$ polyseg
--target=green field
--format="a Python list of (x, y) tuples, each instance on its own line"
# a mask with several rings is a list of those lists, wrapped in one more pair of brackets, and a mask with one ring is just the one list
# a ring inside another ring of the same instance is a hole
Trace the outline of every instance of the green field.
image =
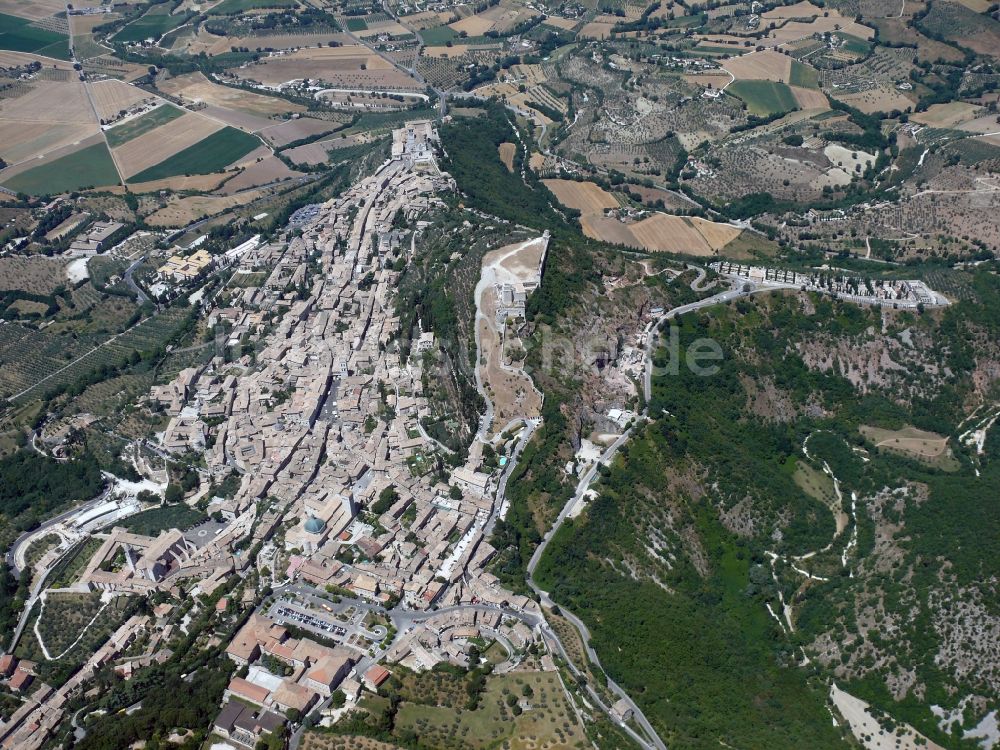
[(795, 110), (798, 106), (794, 96), (789, 87), (785, 84), (777, 82), (757, 80), (743, 80), (732, 83), (727, 90), (746, 102), (749, 112), (754, 115), (765, 116)]
[(819, 80), (818, 71), (811, 67), (794, 59), (791, 64), (790, 80), (789, 83), (794, 86), (798, 86), (806, 88), (815, 89), (819, 87)]
[(24, 52), (29, 52), (60, 59), (69, 60), (68, 36), (57, 32), (32, 26), (30, 21), (11, 15), (0, 13), (0, 49)]
[(209, 13), (213, 15), (235, 15), (247, 10), (269, 8), (282, 8), (295, 7), (299, 4), (294, 0), (223, 0), (223, 2), (211, 9)]
[(840, 37), (845, 41), (841, 49), (856, 55), (865, 56), (871, 51), (871, 44), (864, 39), (842, 32), (837, 32)]
[(134, 533), (149, 536), (155, 536), (164, 530), (175, 528), (183, 530), (204, 521), (207, 517), (199, 511), (182, 504), (153, 508), (139, 513), (115, 524), (123, 527)]
[(368, 26), (364, 19), (359, 17), (348, 17), (345, 22), (346, 26), (349, 31), (360, 31), (367, 30)]
[(458, 38), (458, 33), (453, 29), (446, 25), (442, 25), (421, 31), (420, 34), (427, 46), (440, 46), (444, 45), (449, 41), (453, 41)]
[(129, 182), (136, 183), (145, 182), (185, 174), (208, 174), (221, 171), (231, 163), (257, 148), (261, 145), (261, 141), (254, 136), (232, 127), (226, 127), (190, 147), (179, 152), (131, 178)]
[(53, 195), (89, 187), (119, 185), (120, 179), (105, 143), (100, 142), (11, 177), (3, 183), (8, 189), (33, 195), (49, 194)]
[(158, 38), (168, 31), (184, 23), (189, 19), (191, 14), (170, 15), (171, 4), (156, 5), (144, 15), (122, 28), (111, 40), (118, 42), (137, 42), (149, 38)]
[(105, 133), (109, 146), (113, 148), (121, 145), (170, 121), (182, 116), (185, 112), (172, 105), (165, 105), (112, 128)]

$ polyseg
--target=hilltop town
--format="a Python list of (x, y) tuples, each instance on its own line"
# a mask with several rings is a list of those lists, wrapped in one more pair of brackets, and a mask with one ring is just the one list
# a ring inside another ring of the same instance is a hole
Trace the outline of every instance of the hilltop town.
[(138, 0), (81, 6), (60, 0), (0, 0), (0, 748), (43, 750), (716, 750), (720, 747), (778, 750), (1000, 750), (999, 556), (1000, 416), (1000, 5), (989, 0), (482, 0)]
[[(398, 214), (410, 221), (440, 201), (437, 193), (453, 185), (436, 163), (437, 135), (431, 123), (419, 120), (393, 132), (392, 157), (340, 197), (316, 207), (299, 227), (234, 258), (236, 275), (266, 264), (271, 270), (264, 282), (211, 313), (226, 352), (150, 391), (149, 404), (169, 418), (154, 450), (161, 454), (140, 463), (155, 483), (162, 460), (193, 453), (204, 456), (200, 490), (188, 504), (205, 497), (210, 520), (183, 531), (172, 529), (147, 537), (114, 525), (114, 519), (136, 510), (136, 493), (66, 517), (32, 536), (80, 534), (84, 529), (108, 528), (92, 537), (101, 543), (69, 590), (119, 594), (212, 595), (236, 574), (272, 588), (274, 603), (253, 614), (224, 650), (239, 665), (252, 665), (263, 653), (293, 668), (292, 676), (282, 678), (257, 665), (226, 688), (235, 699), (224, 706), (214, 725), (223, 735), (249, 747), (284, 724), (290, 708), (303, 717), (341, 687), (355, 701), (362, 682), (375, 690), (389, 674), (378, 662), (384, 657), (425, 670), (442, 661), (468, 666), (468, 643), (490, 632), (508, 644), (510, 660), (538, 639), (538, 603), (503, 589), (485, 567), (495, 553), (486, 536), (498, 513), (497, 472), (483, 466), (481, 447), (446, 475), (433, 468), (437, 450), (418, 421), (427, 413), (421, 347), (434, 339), (423, 337), (408, 361), (391, 345), (400, 323), (389, 300), (399, 276), (392, 263), (412, 252), (392, 229)], [(153, 633), (147, 646), (154, 659), (167, 633), (156, 632), (170, 606), (160, 608), (160, 620), (132, 616), (72, 681), (55, 691), (37, 679), (30, 702), (2, 728), (6, 747), (41, 747), (61, 718), (67, 694), (137, 639)], [(425, 618), (403, 638), (387, 637), (387, 630), (432, 609), (454, 613)], [(239, 484), (230, 497), (213, 496), (210, 489), (235, 476)], [(31, 666), (8, 657), (9, 673), (30, 674)], [(350, 606), (330, 607), (330, 592), (352, 597)], [(283, 624), (294, 624), (305, 636), (292, 639)], [(511, 296), (509, 284), (497, 284), (497, 297)], [(11, 686), (27, 691), (31, 683), (24, 680)], [(255, 353), (238, 355), (241, 342)]]

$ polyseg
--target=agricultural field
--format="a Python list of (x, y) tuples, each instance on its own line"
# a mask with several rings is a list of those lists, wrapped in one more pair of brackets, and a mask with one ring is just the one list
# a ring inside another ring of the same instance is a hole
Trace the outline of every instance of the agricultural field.
[[(411, 697), (394, 706), (385, 698), (368, 694), (361, 701), (360, 708), (367, 716), (367, 722), (375, 723), (387, 715), (393, 716), (393, 732), (401, 736), (421, 736), (428, 745), (446, 750), (464, 748), (473, 750), (499, 746), (520, 750), (535, 748), (570, 748), (586, 743), (586, 734), (556, 672), (517, 672), (487, 677), (475, 710), (461, 709), (463, 699), (438, 705), (432, 702), (437, 691), (433, 686), (435, 672), (420, 674), (404, 693)], [(333, 732), (320, 730), (308, 734), (303, 746), (316, 750), (333, 750), (340, 747), (369, 747), (373, 750), (387, 746), (358, 744), (351, 738), (344, 744), (334, 728)]]
[(183, 117), (184, 113), (181, 109), (169, 104), (157, 108), (149, 112), (116, 125), (105, 132), (105, 136), (110, 147), (115, 148), (124, 144), (175, 119)]
[(602, 213), (604, 209), (614, 209), (619, 207), (619, 202), (610, 194), (594, 183), (557, 179), (547, 179), (542, 182), (553, 192), (559, 202), (568, 207), (579, 211), (584, 214)]
[(172, 4), (167, 3), (153, 5), (150, 10), (137, 19), (128, 23), (116, 34), (112, 37), (112, 41), (126, 43), (143, 41), (147, 39), (157, 39), (170, 30), (186, 22), (191, 15), (187, 14), (171, 15)]
[(13, 290), (20, 290), (33, 294), (46, 295), (67, 284), (66, 260), (53, 258), (8, 256), (0, 259), (0, 291)]
[[(389, 62), (360, 45), (345, 45), (338, 47), (305, 48), (288, 54), (263, 58), (258, 63), (238, 72), (239, 76), (253, 79), (268, 85), (277, 85), (294, 79), (315, 78), (335, 83), (360, 82), (370, 77), (372, 86), (376, 85), (380, 71), (395, 71)], [(372, 74), (367, 77), (361, 74), (368, 71)]]
[(231, 127), (225, 127), (220, 130), (216, 130), (196, 143), (176, 152), (168, 158), (130, 176), (130, 182), (146, 182), (184, 174), (208, 174), (224, 170), (228, 166), (261, 146), (260, 139)]
[(733, 75), (737, 81), (748, 80), (772, 81), (786, 83), (790, 81), (793, 61), (791, 57), (769, 50), (761, 52), (754, 52), (724, 61), (721, 66)]
[(790, 67), (787, 83), (794, 86), (812, 89), (818, 88), (819, 84), (819, 78), (818, 71), (806, 64), (793, 60)]
[(355, 135), (349, 136), (345, 134), (285, 150), (281, 153), (295, 164), (304, 165), (314, 165), (323, 163), (335, 158), (340, 160), (343, 153), (351, 154), (358, 150), (366, 150), (371, 138), (366, 135)]
[(255, 187), (303, 176), (303, 173), (290, 168), (281, 160), (273, 156), (267, 156), (245, 167), (239, 175), (228, 180), (218, 191), (219, 195), (228, 196)]
[(895, 430), (880, 428), (868, 425), (860, 425), (859, 430), (862, 435), (873, 444), (876, 449), (909, 457), (943, 470), (954, 471), (961, 467), (950, 449), (948, 437), (908, 426)]
[(657, 252), (666, 252), (705, 257), (716, 255), (740, 235), (742, 229), (697, 218), (690, 218), (657, 213), (638, 222), (628, 223), (616, 218), (593, 215), (583, 215), (580, 220), (584, 232), (587, 236), (607, 242)]
[(501, 160), (510, 172), (514, 172), (514, 166), (513, 161), (517, 151), (517, 147), (516, 144), (509, 142), (505, 142), (498, 145), (498, 152)]
[(759, 116), (768, 116), (790, 111), (799, 108), (799, 103), (795, 94), (790, 87), (782, 83), (766, 80), (739, 80), (731, 84), (727, 90), (745, 102), (750, 113)]
[(405, 750), (401, 746), (362, 736), (331, 734), (316, 730), (310, 730), (303, 735), (301, 747), (305, 750)]
[[(225, 129), (222, 124), (197, 113), (183, 113), (178, 109), (178, 118), (168, 117), (161, 124), (158, 117), (154, 117), (147, 128), (140, 124), (134, 137), (126, 137), (115, 149), (115, 158), (125, 177), (131, 179), (154, 166), (171, 159), (176, 154), (196, 145), (210, 136)], [(139, 177), (134, 181), (141, 182), (173, 175), (161, 174), (154, 177)]]
[(40, 166), (34, 167), (3, 180), (3, 186), (16, 192), (22, 192), (30, 195), (55, 194), (91, 187), (111, 186), (120, 184), (120, 177), (106, 145), (101, 141), (54, 159)]
[(204, 104), (264, 118), (279, 114), (305, 111), (305, 106), (275, 97), (224, 86), (208, 80), (203, 73), (197, 72), (169, 78), (158, 83), (157, 88), (165, 93), (179, 98), (191, 104)]
[[(128, 595), (111, 596), (107, 602), (101, 602), (101, 594), (51, 594), (53, 609), (49, 611), (49, 600), (43, 608), (39, 608), (38, 631), (43, 637), (40, 643), (33, 629), (29, 628), (15, 651), (18, 656), (36, 662), (41, 677), (51, 684), (61, 684), (88, 658), (96, 651), (122, 622), (131, 600)], [(51, 656), (60, 658), (50, 661), (45, 658), (46, 650)]]
[(109, 121), (121, 116), (128, 108), (140, 102), (152, 102), (156, 100), (150, 93), (132, 85), (113, 79), (109, 79), (88, 84), (88, 92), (96, 110), (98, 118), (103, 121)]
[(103, 608), (104, 604), (99, 593), (86, 594), (70, 593), (51, 593), (46, 596), (44, 607), (38, 621), (39, 625), (38, 629), (44, 644), (53, 657), (60, 655), (70, 647)]
[(881, 86), (876, 88), (859, 92), (840, 94), (838, 98), (845, 103), (867, 114), (882, 112), (890, 112), (894, 110), (903, 111), (913, 107), (913, 100), (895, 87)]
[(979, 13), (959, 3), (945, 0), (928, 3), (928, 14), (921, 19), (919, 28), (932, 36), (937, 35), (957, 41), (977, 53), (984, 55), (995, 55), (1000, 43), (1000, 23), (990, 15)]
[(102, 544), (102, 540), (89, 536), (85, 541), (79, 543), (60, 559), (47, 582), (51, 588), (66, 588), (75, 583), (89, 562)]
[(65, 10), (65, 4), (60, 0), (31, 0), (27, 2), (20, 0), (0, 0), (0, 13), (8, 14), (32, 21), (40, 21), (51, 17)]
[(65, 60), (69, 60), (69, 44), (67, 34), (54, 31), (41, 25), (37, 22), (0, 12), (0, 49), (30, 53)]
[(262, 137), (271, 145), (278, 148), (284, 147), (299, 140), (330, 134), (342, 128), (346, 123), (331, 120), (303, 117), (298, 119), (290, 120), (269, 125), (257, 132)]
[(164, 207), (150, 214), (147, 218), (149, 225), (157, 227), (179, 227), (199, 219), (215, 215), (232, 208), (246, 205), (268, 193), (267, 189), (244, 190), (235, 196), (226, 191), (221, 195), (196, 195), (183, 197), (173, 196), (169, 199)]
[(285, 8), (295, 8), (299, 6), (298, 0), (224, 0), (210, 9), (211, 15), (237, 15), (247, 11), (258, 9)]
[(23, 326), (9, 324), (0, 328), (0, 392), (21, 404), (74, 382), (104, 366), (115, 366), (127, 361), (136, 353), (151, 352), (164, 345), (174, 335), (186, 318), (188, 310), (174, 307), (145, 319), (122, 333), (102, 338), (92, 336), (75, 338), (36, 331)]
[(0, 98), (0, 156), (10, 164), (14, 165), (64, 149), (70, 149), (88, 137), (99, 133), (99, 128), (89, 104), (84, 84), (71, 80), (68, 72), (64, 80), (34, 80), (22, 84), (21, 95), (11, 98)]

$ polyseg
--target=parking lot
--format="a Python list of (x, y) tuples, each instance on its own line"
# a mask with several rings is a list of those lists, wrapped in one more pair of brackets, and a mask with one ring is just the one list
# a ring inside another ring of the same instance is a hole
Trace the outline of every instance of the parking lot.
[(341, 637), (347, 636), (347, 630), (341, 626), (309, 613), (278, 604), (272, 612), (273, 618), (280, 623), (289, 622)]

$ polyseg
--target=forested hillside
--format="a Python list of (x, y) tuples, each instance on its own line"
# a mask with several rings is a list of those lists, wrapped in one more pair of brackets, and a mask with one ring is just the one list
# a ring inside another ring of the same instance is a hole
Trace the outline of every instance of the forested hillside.
[(975, 742), (942, 731), (929, 706), (965, 707), (964, 728), (976, 726), (997, 690), (1000, 664), (991, 646), (1000, 623), (994, 610), (1000, 525), (994, 508), (1000, 446), (990, 432), (982, 451), (958, 438), (989, 414), (995, 395), (982, 373), (996, 370), (997, 280), (983, 273), (974, 280), (977, 296), (943, 312), (918, 314), (867, 309), (804, 294), (756, 297), (682, 317), (678, 323), (682, 353), (702, 336), (718, 341), (725, 355), (717, 375), (699, 376), (687, 370), (654, 379), (651, 421), (602, 473), (599, 495), (580, 518), (563, 526), (536, 572), (536, 581), (586, 621), (605, 669), (637, 700), (668, 744), (684, 747), (837, 747), (841, 742), (824, 705), (831, 680), (947, 747), (975, 747)]

